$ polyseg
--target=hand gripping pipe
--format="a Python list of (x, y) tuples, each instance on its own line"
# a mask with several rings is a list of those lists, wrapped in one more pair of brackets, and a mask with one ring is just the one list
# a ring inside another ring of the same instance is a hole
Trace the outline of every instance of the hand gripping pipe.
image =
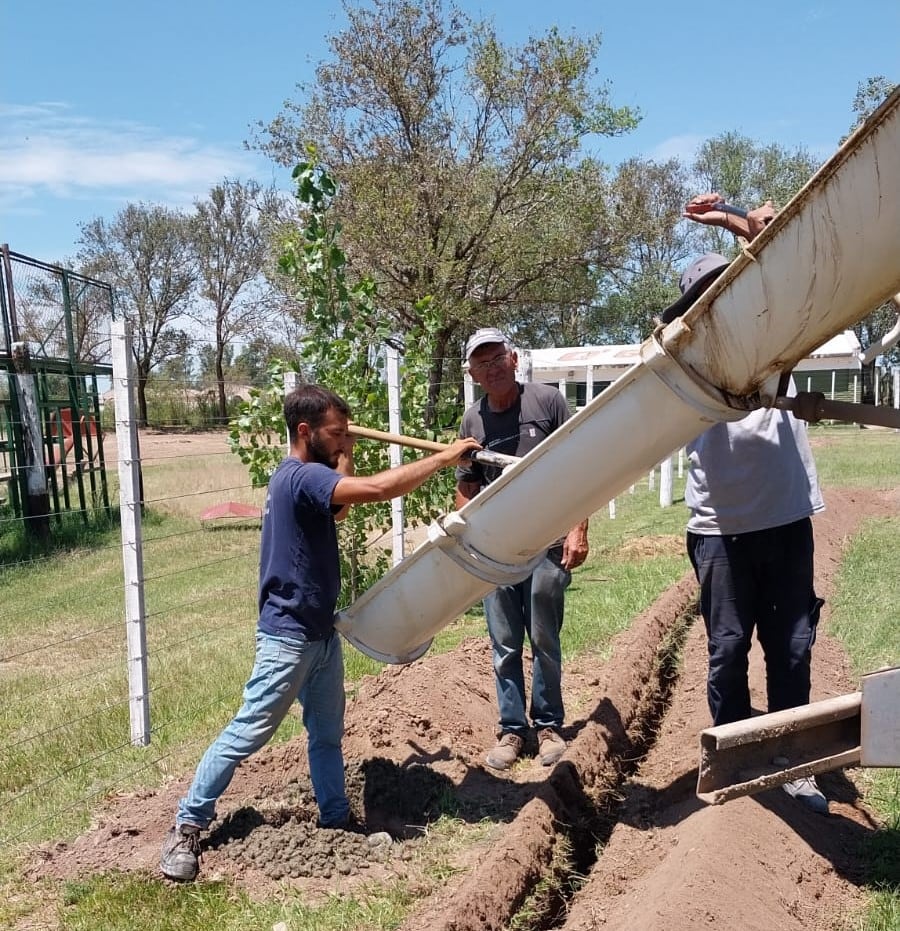
[(426, 541), (335, 619), (341, 633), (367, 655), (386, 662), (407, 663), (424, 654), (435, 634), (498, 585), (518, 581), (529, 575), (546, 546), (633, 484), (644, 473), (716, 422), (740, 419), (749, 410), (774, 404), (780, 375), (821, 344), (853, 324), (900, 288), (900, 91), (895, 91), (685, 314), (657, 332), (641, 346), (641, 361), (464, 507), (432, 524)]

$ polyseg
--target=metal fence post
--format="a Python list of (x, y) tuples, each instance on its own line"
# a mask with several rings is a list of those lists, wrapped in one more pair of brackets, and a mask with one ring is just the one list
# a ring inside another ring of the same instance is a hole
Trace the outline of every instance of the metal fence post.
[(140, 457), (132, 387), (134, 383), (130, 325), (123, 319), (111, 323), (111, 342), (118, 464), (122, 552), (125, 588), (125, 610), (131, 739), (133, 746), (147, 746), (150, 742), (150, 726), (144, 580), (142, 550), (140, 483)]
[[(389, 431), (398, 434), (402, 434), (401, 413), (400, 369), (400, 352), (393, 339), (386, 342), (386, 370), (388, 401)], [(405, 557), (405, 541), (404, 537), (405, 525), (404, 500), (402, 496), (391, 499), (392, 532), (392, 552), (393, 564), (397, 565)], [(397, 444), (388, 445), (391, 468), (401, 465), (403, 461), (402, 448)]]
[(38, 393), (35, 378), (32, 372), (29, 348), (27, 342), (16, 342), (10, 347), (15, 374), (14, 384), (23, 440), (24, 462), (18, 464), (20, 476), (24, 475), (23, 497), (26, 529), (29, 535), (45, 542), (50, 537), (49, 513), (50, 509), (47, 479), (44, 463), (43, 430), (38, 402)]
[[(298, 387), (302, 383), (298, 372), (291, 370), (286, 370), (283, 375), (283, 391), (285, 397), (292, 391)], [(291, 449), (291, 445), (292, 439), (286, 429), (286, 447), (285, 454), (289, 456)]]

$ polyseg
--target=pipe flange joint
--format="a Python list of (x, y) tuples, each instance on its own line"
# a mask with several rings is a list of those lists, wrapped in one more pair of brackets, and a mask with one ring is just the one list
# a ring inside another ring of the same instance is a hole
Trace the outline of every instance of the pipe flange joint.
[[(510, 564), (495, 560), (481, 552), (460, 534), (460, 523), (457, 511), (448, 516), (453, 529), (440, 527), (440, 521), (430, 529), (429, 538), (434, 541), (449, 558), (472, 575), (495, 586), (517, 584), (530, 576), (545, 558), (545, 551), (541, 551), (524, 563)], [(438, 526), (441, 532), (437, 532)]]

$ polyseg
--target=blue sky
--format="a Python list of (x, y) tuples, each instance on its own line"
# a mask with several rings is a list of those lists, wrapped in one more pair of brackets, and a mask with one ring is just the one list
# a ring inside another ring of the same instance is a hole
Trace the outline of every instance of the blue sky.
[[(155, 0), (150, 4), (106, 0), (48, 0), (7, 5), (0, 42), (0, 239), (14, 250), (51, 262), (74, 254), (80, 224), (96, 216), (112, 217), (129, 201), (188, 207), (224, 177), (256, 178), (289, 190), (289, 173), (243, 147), (257, 121), (269, 122), (328, 53), (326, 38), (345, 24), (339, 0), (261, 0), (253, 4), (234, 0)], [(638, 130), (619, 140), (600, 140), (596, 152), (611, 165), (633, 155), (689, 158), (699, 141), (727, 130), (737, 130), (760, 142), (805, 147), (820, 157), (829, 156), (852, 123), (852, 103), (858, 82), (878, 74), (900, 81), (900, 4), (895, 0), (764, 0), (754, 3), (573, 0), (462, 0), (458, 5), (472, 15), (493, 19), (504, 42), (518, 43), (555, 25), (565, 32), (602, 33), (599, 72), (610, 84), (611, 102), (639, 108), (644, 116)]]

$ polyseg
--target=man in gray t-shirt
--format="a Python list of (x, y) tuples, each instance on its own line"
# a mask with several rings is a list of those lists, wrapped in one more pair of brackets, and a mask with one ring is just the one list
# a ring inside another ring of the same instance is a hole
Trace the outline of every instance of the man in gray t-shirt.
[[(824, 509), (805, 424), (781, 409), (757, 409), (738, 421), (716, 424), (686, 446), (688, 469), (685, 497), (690, 513), (687, 529), (687, 549), (700, 586), (700, 606), (707, 630), (709, 659), (707, 694), (714, 725), (750, 718), (752, 712), (748, 681), (748, 660), (754, 628), (766, 659), (767, 711), (772, 712), (808, 704), (810, 692), (811, 652), (822, 602), (815, 594), (813, 580), (813, 534), (810, 516)], [(712, 193), (693, 198), (684, 216), (699, 222), (723, 227), (751, 240), (775, 214), (769, 203), (743, 216), (721, 208), (721, 197)], [(708, 254), (693, 262), (681, 279), (682, 298), (661, 314), (666, 323), (686, 311), (730, 263), (722, 255)], [(812, 776), (785, 784), (784, 790), (816, 811), (827, 813), (828, 803)]]
[[(543, 560), (527, 579), (515, 585), (502, 585), (484, 598), (484, 611), (491, 640), (499, 711), (499, 742), (484, 758), (488, 766), (505, 771), (519, 758), (529, 731), (528, 713), (537, 732), (538, 754), (543, 765), (553, 765), (567, 747), (560, 731), (565, 720), (561, 687), (561, 656), (560, 635), (564, 610), (564, 592), (569, 583), (571, 570), (583, 562), (588, 552), (587, 519), (550, 547)], [(485, 449), (523, 457), (570, 417), (565, 397), (554, 387), (536, 383), (519, 384), (515, 377), (517, 356), (504, 334), (493, 327), (477, 330), (467, 342), (466, 359), (472, 377), (484, 390), (486, 395), (464, 413), (459, 436), (475, 438)], [(457, 468), (456, 508), (463, 506), (500, 475), (501, 470), (467, 462)], [(533, 653), (531, 703), (527, 713), (522, 648), (527, 633)]]

